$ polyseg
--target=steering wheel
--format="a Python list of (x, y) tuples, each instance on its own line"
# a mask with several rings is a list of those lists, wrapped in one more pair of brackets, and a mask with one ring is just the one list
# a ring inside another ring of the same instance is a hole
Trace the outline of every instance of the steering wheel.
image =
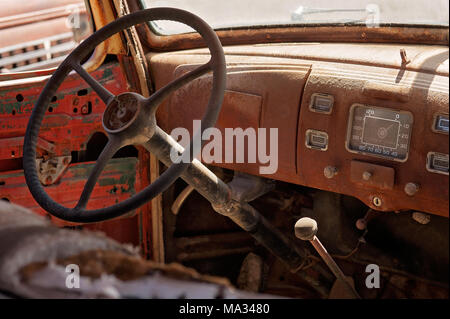
[[(90, 211), (85, 208), (98, 178), (107, 163), (121, 147), (128, 145), (144, 144), (154, 135), (157, 128), (155, 114), (158, 107), (167, 96), (182, 86), (208, 72), (213, 70), (213, 85), (207, 109), (201, 122), (201, 129), (194, 136), (185, 152), (189, 152), (190, 162), (193, 157), (193, 140), (206, 129), (214, 126), (219, 114), (223, 100), (226, 83), (226, 67), (224, 53), (219, 39), (211, 27), (198, 16), (183, 10), (171, 8), (153, 8), (140, 11), (123, 16), (95, 32), (70, 53), (57, 69), (46, 84), (39, 97), (33, 110), (27, 126), (24, 142), (23, 160), (24, 174), (30, 192), (39, 205), (52, 215), (63, 220), (82, 223), (97, 222), (117, 217), (137, 208), (167, 189), (190, 165), (189, 161), (174, 163), (151, 184), (130, 198), (114, 205)], [(82, 67), (81, 63), (94, 48), (112, 35), (125, 29), (152, 20), (169, 20), (183, 23), (193, 28), (202, 36), (208, 47), (211, 55), (210, 61), (168, 84), (147, 98), (135, 93), (127, 92), (114, 96), (98, 82)], [(36, 166), (36, 143), (43, 118), (52, 97), (63, 81), (72, 70), (79, 74), (99, 96), (106, 106), (103, 116), (102, 123), (108, 137), (108, 141), (90, 173), (76, 207), (68, 208), (57, 203), (46, 193), (38, 178)], [(181, 154), (185, 159), (186, 153)]]

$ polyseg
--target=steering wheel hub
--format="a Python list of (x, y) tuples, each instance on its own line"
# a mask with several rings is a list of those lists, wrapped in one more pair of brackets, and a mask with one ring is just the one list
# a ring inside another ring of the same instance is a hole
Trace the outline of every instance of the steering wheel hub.
[(127, 92), (116, 96), (107, 106), (104, 112), (103, 117), (103, 126), (105, 130), (109, 133), (117, 133), (123, 131), (127, 128), (134, 122), (135, 122), (141, 109), (140, 96), (135, 93)]

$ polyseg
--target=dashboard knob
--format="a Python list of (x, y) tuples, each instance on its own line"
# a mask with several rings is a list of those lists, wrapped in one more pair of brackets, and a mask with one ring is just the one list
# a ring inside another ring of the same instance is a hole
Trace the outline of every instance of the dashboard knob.
[(367, 171), (364, 171), (362, 175), (363, 180), (367, 181), (371, 179), (372, 175), (372, 173)]
[(323, 172), (325, 177), (329, 179), (333, 178), (338, 173), (338, 169), (336, 167), (332, 166), (326, 166)]
[(420, 187), (419, 186), (417, 183), (410, 182), (406, 184), (404, 188), (405, 193), (410, 196), (414, 196), (419, 190)]

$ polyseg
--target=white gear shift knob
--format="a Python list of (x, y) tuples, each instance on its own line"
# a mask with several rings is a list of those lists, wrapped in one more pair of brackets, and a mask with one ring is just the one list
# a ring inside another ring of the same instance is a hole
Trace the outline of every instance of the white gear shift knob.
[(307, 240), (309, 241), (313, 239), (316, 234), (318, 230), (317, 222), (313, 219), (308, 217), (303, 217), (297, 221), (294, 228), (295, 230), (295, 236), (300, 239), (303, 240)]

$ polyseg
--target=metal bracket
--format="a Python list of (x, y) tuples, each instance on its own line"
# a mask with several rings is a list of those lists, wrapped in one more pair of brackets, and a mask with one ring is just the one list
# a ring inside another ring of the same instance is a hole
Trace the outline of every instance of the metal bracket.
[(41, 183), (45, 186), (53, 184), (57, 181), (62, 174), (69, 165), (71, 161), (71, 156), (60, 156), (58, 157), (51, 157), (47, 159), (41, 158), (36, 159), (36, 165), (39, 179)]

